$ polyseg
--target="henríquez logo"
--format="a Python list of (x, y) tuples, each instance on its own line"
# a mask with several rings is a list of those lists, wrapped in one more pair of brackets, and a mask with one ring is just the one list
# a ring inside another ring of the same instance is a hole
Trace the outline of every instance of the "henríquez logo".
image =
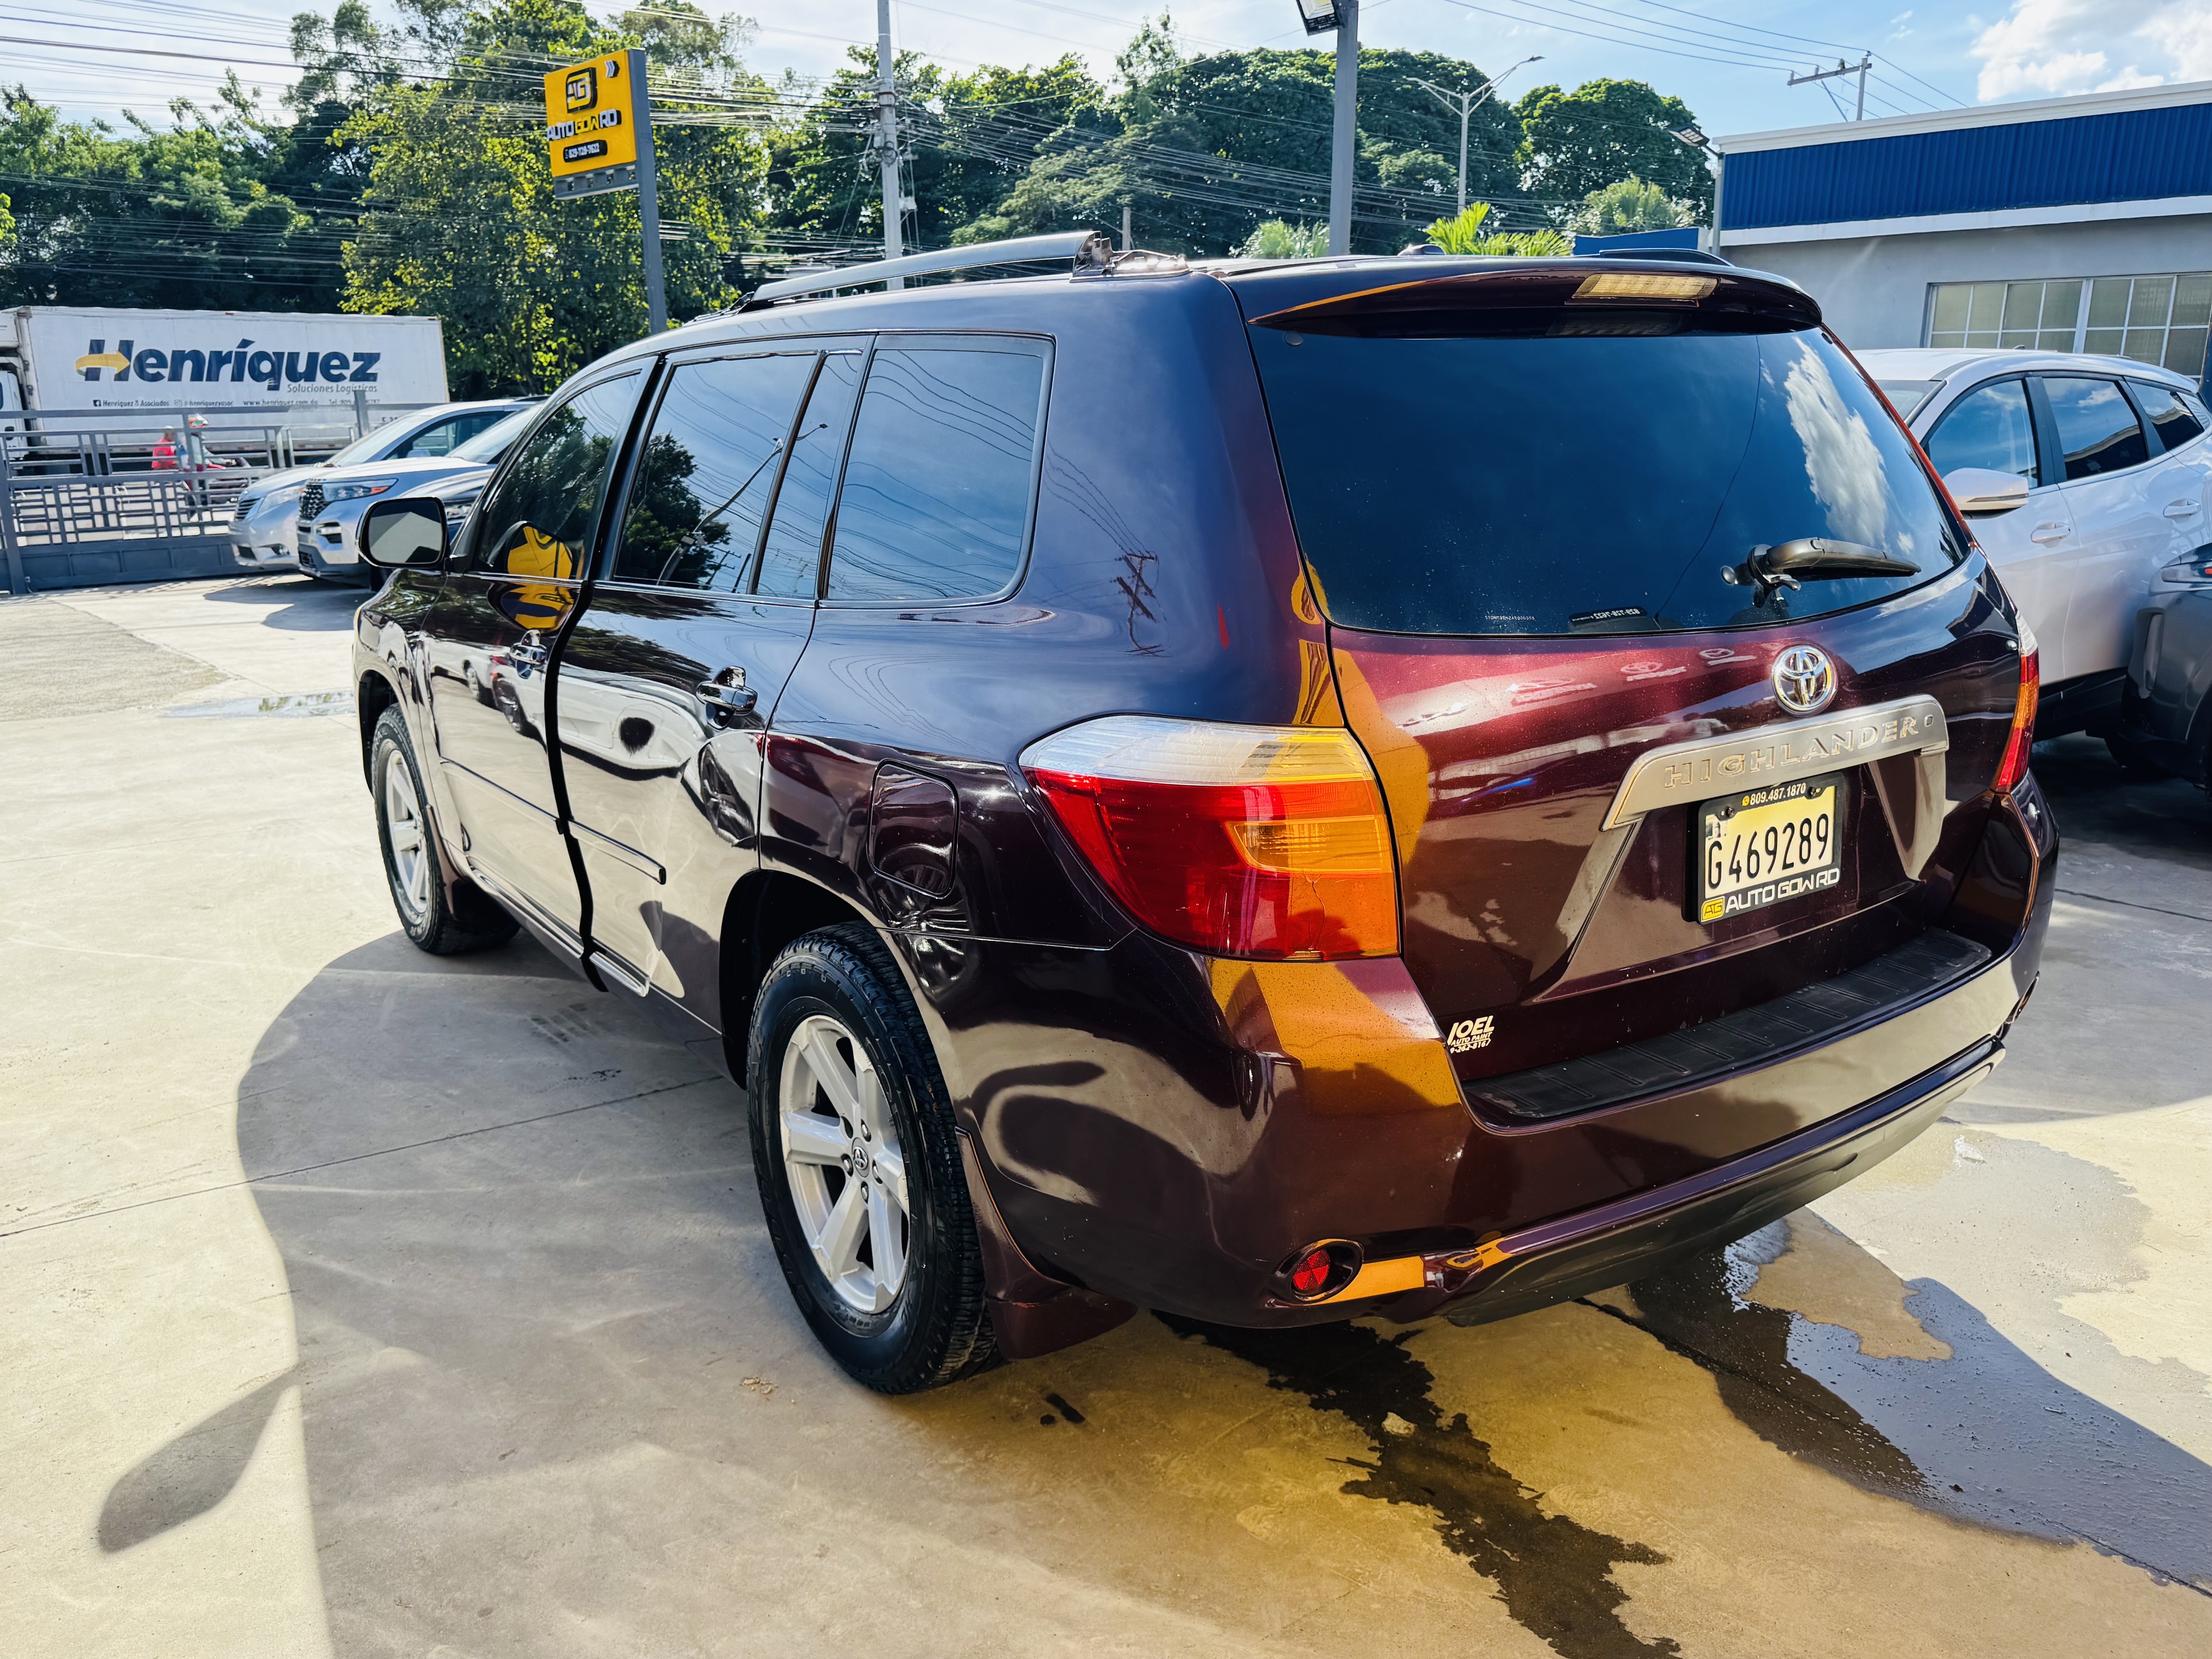
[(274, 392), (296, 385), (375, 385), (382, 352), (252, 349), (255, 343), (249, 337), (229, 349), (138, 347), (134, 339), (120, 339), (112, 351), (104, 339), (89, 338), (87, 351), (73, 365), (86, 381), (99, 382), (106, 370), (115, 382), (172, 383), (253, 382)]

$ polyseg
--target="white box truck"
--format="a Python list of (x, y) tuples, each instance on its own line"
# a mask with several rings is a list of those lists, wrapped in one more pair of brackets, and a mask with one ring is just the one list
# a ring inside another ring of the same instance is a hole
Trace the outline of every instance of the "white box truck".
[(370, 405), (419, 405), (448, 401), (441, 322), (434, 317), (33, 307), (11, 311), (0, 341), (0, 430), (22, 431), (25, 409), (57, 413), (36, 422), (48, 432), (155, 426), (197, 413), (231, 425), (246, 421), (290, 430), (349, 423), (360, 393)]

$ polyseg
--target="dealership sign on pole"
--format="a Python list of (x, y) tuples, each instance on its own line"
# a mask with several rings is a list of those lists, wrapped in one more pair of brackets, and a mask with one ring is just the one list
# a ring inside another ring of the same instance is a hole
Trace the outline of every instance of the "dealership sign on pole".
[(651, 125), (645, 52), (635, 48), (558, 69), (544, 76), (549, 159), (555, 195), (562, 200), (635, 189), (639, 194), (644, 270), (651, 331), (657, 334), (667, 327), (661, 257), (654, 146)]

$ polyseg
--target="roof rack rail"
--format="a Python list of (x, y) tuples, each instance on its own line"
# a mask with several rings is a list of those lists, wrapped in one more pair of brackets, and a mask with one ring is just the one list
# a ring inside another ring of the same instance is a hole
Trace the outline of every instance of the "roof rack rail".
[(752, 294), (747, 307), (802, 295), (870, 285), (896, 278), (1018, 263), (1066, 258), (1073, 260), (1077, 269), (1108, 270), (1116, 257), (1109, 240), (1096, 231), (1070, 231), (987, 242), (794, 275), (763, 284)]

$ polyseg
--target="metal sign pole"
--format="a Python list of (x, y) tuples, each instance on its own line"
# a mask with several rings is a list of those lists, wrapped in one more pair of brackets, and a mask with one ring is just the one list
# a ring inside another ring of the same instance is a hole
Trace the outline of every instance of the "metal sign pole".
[(668, 320), (665, 291), (658, 199), (656, 144), (651, 122), (646, 52), (634, 47), (624, 53), (629, 64), (633, 120), (637, 145), (637, 184), (641, 232), (644, 280), (647, 292), (649, 332), (655, 335), (666, 331)]

